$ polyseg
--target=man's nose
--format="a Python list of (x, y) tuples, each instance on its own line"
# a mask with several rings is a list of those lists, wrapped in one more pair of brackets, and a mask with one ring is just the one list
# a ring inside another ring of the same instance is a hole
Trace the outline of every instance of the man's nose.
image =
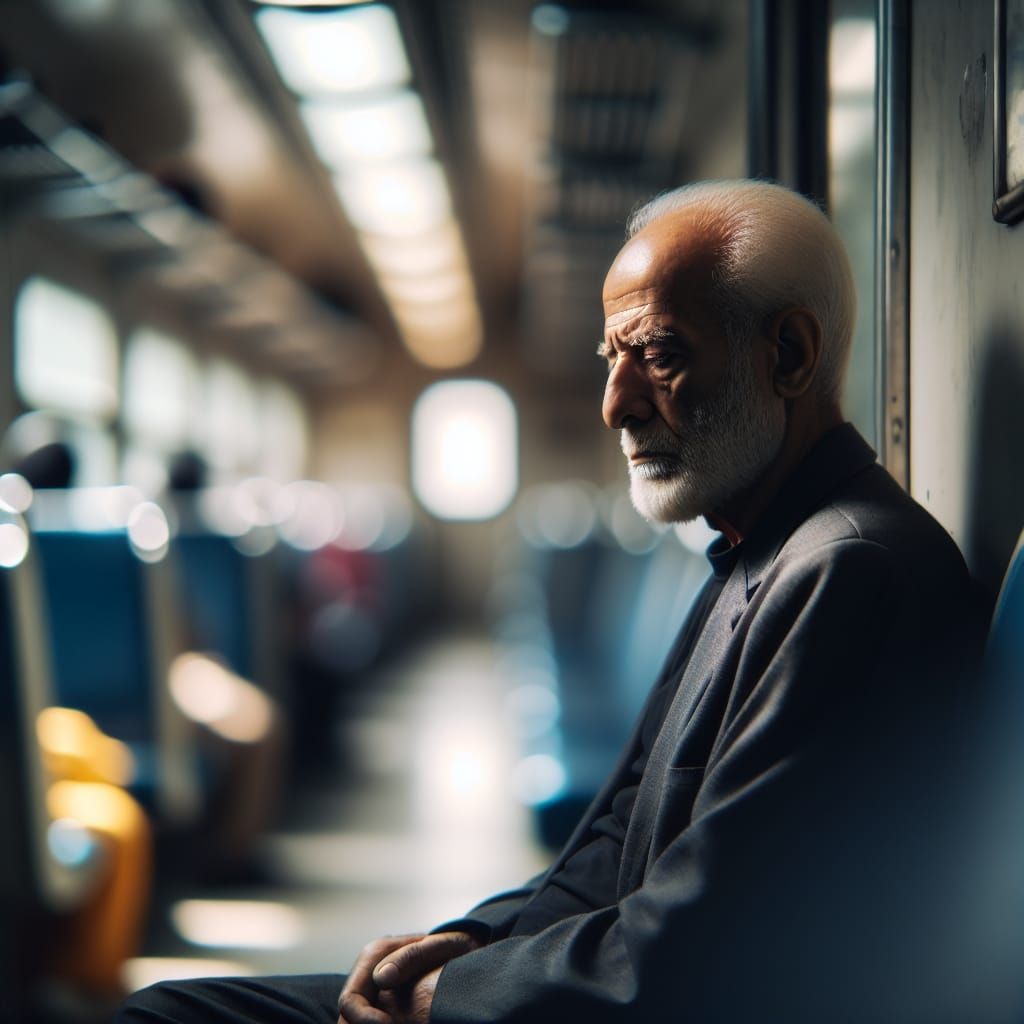
[(605, 424), (612, 429), (622, 429), (628, 419), (635, 419), (644, 423), (650, 420), (655, 411), (650, 397), (649, 382), (634, 360), (627, 358), (619, 358), (611, 370), (606, 383), (602, 409), (602, 413)]

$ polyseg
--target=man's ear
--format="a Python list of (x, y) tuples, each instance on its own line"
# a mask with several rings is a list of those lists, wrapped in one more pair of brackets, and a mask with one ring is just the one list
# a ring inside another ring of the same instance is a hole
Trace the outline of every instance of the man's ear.
[(811, 385), (820, 360), (823, 342), (821, 326), (816, 316), (805, 308), (792, 308), (784, 311), (776, 316), (769, 324), (769, 338), (776, 346), (776, 362), (773, 373), (773, 383), (776, 393), (784, 399), (796, 398), (805, 393)]

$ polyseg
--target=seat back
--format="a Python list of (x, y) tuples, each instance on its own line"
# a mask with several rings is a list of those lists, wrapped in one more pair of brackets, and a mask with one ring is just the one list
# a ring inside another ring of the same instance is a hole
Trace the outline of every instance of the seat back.
[(210, 531), (189, 530), (179, 533), (172, 542), (171, 557), (183, 600), (185, 643), (190, 649), (215, 653), (236, 673), (250, 680), (275, 697), (281, 698), (284, 685), (278, 625), (281, 612), (277, 604), (276, 584), (278, 572), (273, 550), (257, 555), (248, 555), (239, 550), (233, 538)]
[(40, 530), (35, 533), (53, 642), (53, 669), (58, 702), (87, 712), (105, 732), (125, 741), (148, 741), (154, 738), (153, 666), (148, 655), (151, 643), (141, 563), (132, 550), (125, 530), (90, 532), (66, 530)]
[(193, 819), (201, 803), (194, 735), (171, 697), (168, 682), (170, 664), (181, 647), (178, 611), (164, 562), (145, 562), (135, 554), (125, 529), (93, 531), (43, 527), (34, 532), (41, 567), (46, 611), (53, 644), (53, 673), (57, 702), (89, 713), (103, 731), (130, 744), (138, 764), (132, 792), (172, 823)]

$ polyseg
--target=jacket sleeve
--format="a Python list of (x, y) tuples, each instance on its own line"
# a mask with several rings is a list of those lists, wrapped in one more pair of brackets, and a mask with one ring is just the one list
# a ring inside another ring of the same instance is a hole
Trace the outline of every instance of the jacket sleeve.
[(464, 917), (448, 921), (434, 928), (432, 932), (467, 931), (483, 943), (493, 942), (508, 935), (522, 908), (535, 892), (545, 875), (541, 874), (526, 882), (522, 887), (498, 894), (483, 901), (468, 911)]
[(589, 828), (589, 840), (555, 870), (537, 876), (518, 889), (497, 895), (477, 905), (462, 918), (439, 926), (435, 931), (465, 930), (485, 943), (505, 938), (514, 930), (520, 934), (535, 933), (553, 921), (608, 905), (615, 897), (619, 861), (628, 816), (636, 795), (636, 785), (627, 785), (614, 794), (610, 810), (593, 821)]
[[(770, 571), (737, 627), (745, 630), (722, 727), (698, 788), (691, 817), (651, 863), (640, 887), (617, 903), (558, 921), (536, 934), (506, 938), (449, 963), (440, 976), (430, 1016), (433, 1024), (587, 1021), (591, 1024), (641, 1020), (827, 1020), (884, 985), (888, 995), (921, 982), (920, 977), (902, 977), (881, 930), (856, 968), (864, 982), (850, 992), (848, 943), (857, 940), (859, 928), (873, 929), (908, 896), (892, 879), (900, 876), (899, 839), (886, 833), (886, 811), (873, 804), (876, 756), (885, 759), (870, 735), (870, 723), (885, 719), (894, 670), (921, 641), (916, 614), (894, 625), (907, 607), (934, 603), (927, 595), (910, 594), (887, 549), (864, 541), (844, 540)], [(669, 767), (664, 800), (694, 782), (692, 766)]]

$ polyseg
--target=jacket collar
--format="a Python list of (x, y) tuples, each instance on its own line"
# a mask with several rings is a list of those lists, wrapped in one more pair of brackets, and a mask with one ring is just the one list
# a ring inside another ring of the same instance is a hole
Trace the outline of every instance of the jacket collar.
[(842, 484), (876, 462), (876, 453), (850, 423), (843, 423), (823, 436), (781, 488), (751, 534), (732, 549), (723, 536), (716, 539), (706, 552), (716, 577), (725, 578), (739, 562), (746, 574), (747, 599), (757, 588), (787, 539), (812, 513), (825, 504), (828, 497)]

